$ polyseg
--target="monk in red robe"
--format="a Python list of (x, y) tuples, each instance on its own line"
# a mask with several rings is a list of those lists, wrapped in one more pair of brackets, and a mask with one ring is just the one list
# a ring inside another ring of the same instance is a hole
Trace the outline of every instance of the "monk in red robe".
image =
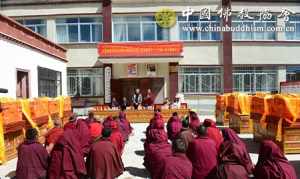
[(109, 138), (111, 134), (111, 129), (107, 128), (105, 128), (102, 133), (102, 137), (98, 137), (94, 142), (92, 145), (90, 153), (87, 159), (87, 162), (88, 174), (91, 179), (112, 179), (116, 178), (122, 174), (124, 170), (124, 168), (122, 160), (120, 155), (115, 146), (110, 142)]
[(48, 160), (48, 153), (46, 149), (39, 143), (37, 141), (37, 137), (38, 133), (36, 129), (31, 128), (26, 131), (26, 139), (18, 148), (18, 158), (16, 172), (16, 179), (35, 179), (46, 178), (47, 174)]
[(81, 149), (85, 157), (88, 153), (90, 148), (90, 144), (92, 139), (91, 138), (90, 132), (88, 126), (84, 120), (82, 119), (77, 119), (77, 118), (76, 114), (74, 114), (69, 118), (69, 122), (65, 124), (64, 129), (65, 131), (71, 129), (71, 131), (76, 131), (72, 129), (76, 129), (77, 133), (79, 134), (77, 139), (79, 140), (80, 146)]
[(170, 140), (174, 140), (181, 130), (182, 126), (181, 120), (179, 118), (177, 112), (174, 112), (172, 116), (169, 120), (167, 124), (167, 127), (168, 137)]
[(110, 123), (114, 120), (112, 116), (108, 116), (103, 122), (103, 127), (106, 128), (110, 128), (111, 124)]
[(168, 142), (167, 134), (164, 130), (160, 129), (151, 129), (144, 145), (145, 149), (145, 153), (144, 164), (150, 173), (152, 179), (160, 179), (161, 174), (163, 167), (163, 163), (162, 161), (167, 157), (172, 155), (172, 150), (171, 146)]
[(222, 130), (223, 138), (224, 138), (224, 142), (229, 141), (233, 143), (235, 143), (239, 145), (240, 147), (240, 152), (244, 153), (242, 155), (244, 156), (243, 163), (245, 167), (246, 168), (249, 175), (251, 175), (253, 172), (253, 166), (252, 161), (251, 159), (245, 143), (241, 140), (234, 130), (233, 130), (229, 128), (226, 128)]
[(246, 179), (250, 178), (245, 164), (245, 157), (243, 153), (243, 150), (240, 145), (237, 144), (229, 141), (224, 141), (220, 147), (220, 152), (218, 160), (218, 168), (216, 171), (216, 173), (212, 179), (229, 179), (231, 178), (236, 179), (234, 178), (242, 179)]
[(255, 178), (258, 179), (297, 179), (297, 176), (294, 168), (288, 161), (281, 150), (274, 142), (270, 140), (265, 140), (267, 141), (263, 141), (260, 147), (258, 161), (255, 167), (254, 174)]
[(118, 122), (115, 120), (114, 120), (110, 122), (110, 128), (112, 131), (112, 132), (109, 139), (110, 139), (110, 140), (115, 146), (120, 155), (122, 155), (124, 147), (125, 147), (125, 145), (123, 137), (120, 131), (119, 130)]
[(210, 175), (213, 174), (214, 170), (217, 165), (217, 153), (216, 146), (215, 142), (207, 137), (206, 129), (202, 124), (198, 129), (198, 137), (193, 140), (190, 144), (188, 148), (187, 155), (191, 161), (193, 165), (193, 170), (192, 179), (202, 179), (209, 178)]
[(197, 134), (197, 130), (198, 128), (201, 124), (200, 120), (196, 112), (192, 111), (190, 113), (190, 117), (189, 126), (193, 131), (196, 135)]
[(120, 131), (123, 137), (124, 141), (128, 141), (129, 136), (132, 132), (132, 128), (133, 129), (131, 126), (129, 121), (127, 120), (125, 112), (122, 110), (119, 114), (119, 115)]
[(166, 158), (164, 162), (164, 166), (162, 170), (162, 174), (161, 179), (184, 179), (191, 178), (192, 176), (192, 172), (193, 168), (192, 164), (185, 154), (187, 149), (185, 142), (181, 139), (175, 139), (172, 144), (173, 151), (173, 155), (169, 157)]
[(189, 128), (189, 119), (183, 119), (182, 122), (182, 128), (180, 132), (177, 137), (178, 138), (182, 139), (187, 147), (188, 149), (189, 144), (193, 141), (194, 137), (192, 129)]
[(88, 114), (88, 118), (85, 119), (85, 121), (88, 125), (93, 122), (96, 121), (96, 117), (95, 119), (94, 114), (93, 112), (89, 112)]
[(205, 119), (203, 123), (203, 124), (207, 129), (207, 134), (208, 138), (209, 138), (215, 141), (217, 149), (218, 152), (219, 150), (219, 148), (222, 142), (223, 142), (223, 138), (220, 130), (216, 127), (216, 123), (213, 120), (209, 119)]
[(84, 158), (84, 154), (82, 150), (80, 140), (79, 141), (80, 134), (76, 128), (69, 128), (64, 131), (64, 132), (63, 136), (59, 138), (59, 139), (53, 149), (51, 155), (50, 162), (48, 170), (48, 179), (77, 179), (86, 175), (86, 170)]
[(102, 135), (101, 134), (103, 129), (103, 127), (100, 121), (94, 120), (93, 122), (89, 123), (89, 129), (92, 140), (94, 140), (98, 137)]
[(46, 139), (46, 148), (48, 152), (48, 153), (52, 153), (51, 152), (58, 139), (62, 136), (64, 131), (61, 127), (61, 121), (57, 119), (55, 119), (54, 122), (54, 128), (50, 129), (46, 135), (45, 137)]

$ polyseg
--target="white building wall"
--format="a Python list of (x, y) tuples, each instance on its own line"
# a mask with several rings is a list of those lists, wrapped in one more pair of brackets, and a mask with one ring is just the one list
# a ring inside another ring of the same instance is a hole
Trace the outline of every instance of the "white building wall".
[(44, 54), (40, 52), (27, 47), (2, 38), (0, 38), (1, 59), (0, 74), (0, 88), (4, 88), (8, 89), (8, 94), (0, 94), (2, 96), (6, 96), (16, 98), (16, 81), (17, 83), (16, 70), (21, 69), (29, 71), (29, 92), (31, 98), (38, 97), (38, 66), (50, 69), (61, 72), (62, 84), (62, 95), (67, 95), (66, 68), (66, 63), (57, 59), (54, 57)]

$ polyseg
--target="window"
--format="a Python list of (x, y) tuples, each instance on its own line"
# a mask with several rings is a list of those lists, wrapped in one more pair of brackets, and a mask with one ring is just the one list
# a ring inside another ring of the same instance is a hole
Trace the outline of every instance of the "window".
[(210, 67), (181, 67), (179, 73), (179, 88), (180, 92), (187, 94), (208, 93), (217, 93), (221, 92), (221, 70), (220, 68)]
[(241, 19), (237, 17), (233, 17), (232, 21), (232, 25), (235, 29), (239, 29), (240, 27), (240, 31), (234, 31), (232, 34), (234, 40), (276, 40), (276, 33), (275, 29), (277, 25), (276, 24), (276, 19), (274, 15), (271, 19), (272, 20), (259, 20), (259, 17), (254, 17), (253, 15), (254, 19), (253, 20), (249, 19), (245, 19), (241, 20)]
[(113, 41), (117, 42), (136, 41), (156, 41), (169, 40), (169, 29), (162, 28), (156, 23), (155, 18), (154, 16), (117, 16), (113, 17)]
[(217, 16), (211, 16), (211, 20), (205, 19), (200, 19), (200, 16), (189, 16), (188, 22), (186, 18), (187, 17), (179, 16), (178, 17), (179, 39), (182, 40), (219, 40), (221, 39), (220, 32), (215, 32), (208, 29), (208, 27), (219, 27), (220, 25), (220, 18)]
[(233, 79), (234, 91), (243, 92), (249, 92), (249, 93), (261, 91), (274, 91), (278, 89), (277, 80), (277, 69), (273, 67), (273, 68), (252, 67), (235, 67), (233, 71)]
[(98, 42), (102, 40), (102, 29), (103, 31), (102, 22), (102, 18), (100, 17), (79, 17), (81, 18), (77, 18), (57, 19), (56, 21), (57, 41), (60, 43), (91, 43)]
[(18, 22), (22, 24), (26, 27), (37, 33), (38, 33), (43, 36), (46, 37), (47, 35), (46, 21), (45, 20), (37, 19), (28, 19), (26, 20), (17, 20)]
[(103, 82), (104, 84), (103, 77), (103, 68), (86, 68), (82, 69), (69, 69), (68, 72), (67, 76), (68, 80), (68, 95), (73, 96), (102, 96), (104, 95), (104, 91)]
[(290, 66), (288, 67), (287, 68), (287, 73), (286, 80), (289, 81), (300, 81), (300, 66)]
[(62, 91), (61, 72), (55, 71), (50, 69), (39, 67), (38, 68), (38, 88), (39, 96), (56, 97), (60, 95), (61, 95)]
[(285, 31), (285, 35), (287, 40), (300, 40), (300, 15), (296, 16), (290, 16), (289, 21), (284, 24), (288, 27), (294, 28), (296, 30), (294, 31)]

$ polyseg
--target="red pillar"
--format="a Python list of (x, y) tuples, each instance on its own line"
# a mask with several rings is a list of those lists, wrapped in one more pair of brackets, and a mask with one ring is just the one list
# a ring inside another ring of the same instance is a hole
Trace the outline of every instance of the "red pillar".
[(112, 9), (111, 0), (104, 0), (102, 4), (102, 8), (103, 24), (103, 41), (106, 42), (112, 42)]
[[(103, 0), (102, 7), (103, 26), (103, 42), (112, 42), (112, 9), (111, 0)], [(108, 68), (112, 69), (111, 70), (111, 74), (110, 77), (106, 77), (106, 75), (104, 75), (104, 103), (109, 104), (111, 100), (111, 96), (112, 92), (111, 90), (112, 74), (113, 71), (112, 64), (104, 64), (104, 74), (106, 73), (105, 69)], [(108, 86), (107, 81), (108, 79), (110, 82), (110, 84)]]
[(169, 97), (171, 101), (174, 101), (176, 95), (178, 91), (178, 63), (169, 63)]
[[(224, 93), (228, 93), (233, 91), (233, 87), (232, 62), (232, 32), (230, 31), (226, 32), (223, 32), (223, 39), (222, 43), (223, 51), (223, 87)], [(226, 9), (227, 7), (231, 9), (231, 0), (222, 0), (222, 5), (223, 9)], [(231, 17), (229, 17), (227, 22), (224, 17), (223, 19), (223, 23), (224, 27), (226, 25), (230, 27), (231, 27)]]

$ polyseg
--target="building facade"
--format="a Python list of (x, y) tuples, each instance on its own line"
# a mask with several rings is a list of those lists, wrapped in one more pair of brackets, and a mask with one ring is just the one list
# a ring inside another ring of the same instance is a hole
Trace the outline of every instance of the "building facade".
[[(68, 94), (72, 96), (79, 96), (87, 103), (108, 103), (112, 97), (120, 98), (124, 96), (129, 97), (133, 92), (134, 88), (141, 88), (143, 93), (149, 88), (155, 93), (157, 103), (161, 103), (165, 97), (174, 98), (177, 92), (183, 93), (191, 106), (212, 111), (209, 107), (214, 103), (214, 95), (219, 93), (235, 91), (251, 93), (261, 91), (273, 91), (278, 90), (281, 81), (300, 80), (300, 3), (296, 0), (265, 0), (261, 1), (225, 0), (157, 0), (149, 2), (148, 0), (53, 0), (46, 1), (34, 0), (25, 0), (21, 2), (14, 0), (2, 0), (1, 13), (14, 18), (25, 26), (62, 45), (67, 49), (68, 69)], [(255, 31), (205, 31), (191, 30), (192, 27), (222, 26), (223, 24), (232, 27), (244, 26), (267, 29), (274, 29), (278, 27), (291, 27), (292, 31), (285, 30)], [(165, 28), (160, 26), (155, 19), (156, 13), (165, 8), (170, 9), (176, 13), (176, 23), (171, 27)], [(174, 55), (173, 53), (160, 55), (150, 53), (155, 47), (159, 48), (174, 42), (182, 45), (181, 54)], [(100, 47), (113, 44), (118, 44), (113, 47), (124, 53), (120, 55), (116, 51), (109, 56), (101, 56)], [(209, 9), (210, 18), (204, 18), (202, 11)], [(226, 7), (231, 8), (230, 17), (226, 16)], [(133, 45), (137, 45), (130, 49), (133, 54), (123, 49)], [(247, 17), (241, 18), (242, 11), (248, 11)]]
[(15, 98), (30, 98), (47, 96), (50, 97), (54, 97), (67, 94), (67, 87), (66, 72), (67, 66), (66, 53), (66, 49), (52, 42), (24, 27), (13, 20), (0, 14), (0, 38), (1, 60), (1, 65), (0, 69), (1, 73), (0, 78), (1, 83), (0, 88), (7, 90), (7, 93), (1, 93), (0, 96)]

